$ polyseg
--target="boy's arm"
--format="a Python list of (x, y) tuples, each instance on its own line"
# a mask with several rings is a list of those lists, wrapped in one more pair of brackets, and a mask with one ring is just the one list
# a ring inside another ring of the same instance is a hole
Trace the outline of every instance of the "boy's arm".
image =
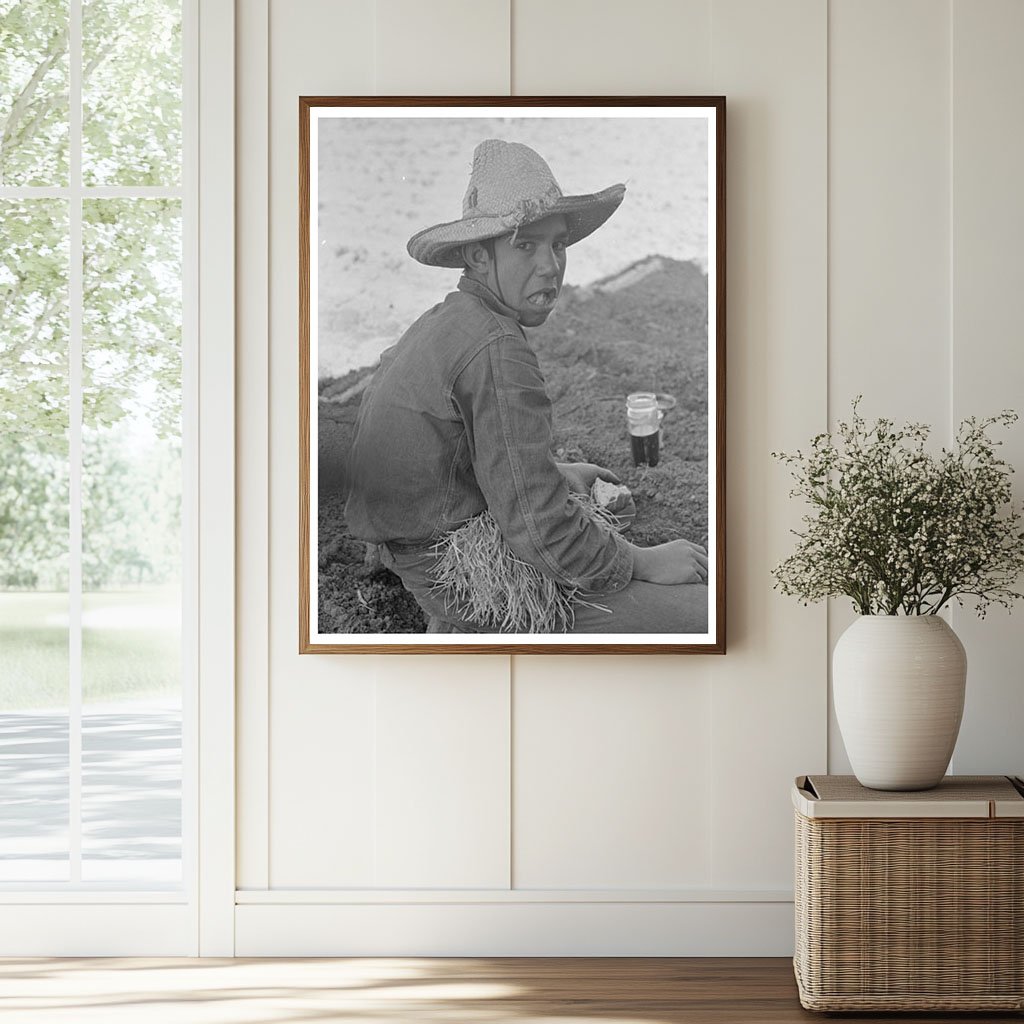
[(551, 453), (551, 409), (535, 354), (521, 335), (510, 334), (492, 340), (465, 365), (453, 384), (453, 399), (466, 427), (476, 480), (505, 539), (515, 553), (547, 575), (593, 593), (620, 590), (633, 576), (634, 548), (614, 532), (594, 523), (569, 496), (567, 483)]

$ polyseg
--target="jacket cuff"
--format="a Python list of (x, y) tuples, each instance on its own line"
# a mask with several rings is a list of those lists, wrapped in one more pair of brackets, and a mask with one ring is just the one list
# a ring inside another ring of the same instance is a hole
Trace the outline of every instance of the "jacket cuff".
[(633, 579), (634, 557), (633, 545), (617, 534), (613, 534), (612, 538), (616, 546), (615, 557), (609, 570), (594, 579), (583, 589), (591, 593), (613, 593), (622, 589)]

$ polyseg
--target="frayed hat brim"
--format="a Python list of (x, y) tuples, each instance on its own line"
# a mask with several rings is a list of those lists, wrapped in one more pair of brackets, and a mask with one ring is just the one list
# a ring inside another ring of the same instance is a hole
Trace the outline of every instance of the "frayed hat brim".
[(560, 214), (566, 217), (568, 230), (567, 246), (580, 241), (601, 226), (621, 204), (625, 193), (625, 184), (616, 184), (598, 193), (560, 197), (544, 208), (540, 215), (519, 225), (509, 224), (507, 218), (492, 216), (467, 217), (427, 228), (413, 235), (407, 244), (408, 254), (421, 263), (431, 266), (458, 268), (463, 266), (461, 245), (510, 234), (515, 228), (549, 216)]

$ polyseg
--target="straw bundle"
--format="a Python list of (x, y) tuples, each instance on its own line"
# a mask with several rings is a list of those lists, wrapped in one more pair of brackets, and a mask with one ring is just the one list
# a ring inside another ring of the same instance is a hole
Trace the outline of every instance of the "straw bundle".
[[(544, 633), (565, 632), (573, 627), (575, 606), (603, 607), (584, 599), (579, 588), (557, 582), (517, 556), (506, 543), (493, 516), (487, 509), (445, 537), (434, 548), (438, 558), (432, 571), (434, 592), (442, 595), (448, 609), (488, 631), (504, 633)], [(586, 514), (610, 531), (621, 529), (619, 519), (589, 496), (572, 495)]]

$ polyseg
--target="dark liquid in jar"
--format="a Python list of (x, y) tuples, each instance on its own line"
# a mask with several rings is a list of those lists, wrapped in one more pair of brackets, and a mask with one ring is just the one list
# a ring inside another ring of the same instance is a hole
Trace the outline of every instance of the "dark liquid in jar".
[(653, 467), (657, 465), (659, 458), (660, 430), (653, 433), (640, 436), (630, 434), (634, 465), (647, 465)]

